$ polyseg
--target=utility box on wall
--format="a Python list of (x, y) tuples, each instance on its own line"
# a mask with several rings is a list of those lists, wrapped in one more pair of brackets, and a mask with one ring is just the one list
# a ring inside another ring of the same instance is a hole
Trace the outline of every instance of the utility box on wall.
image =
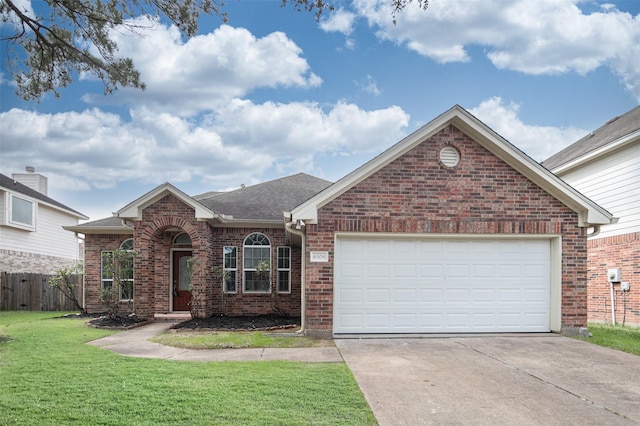
[(612, 268), (607, 270), (607, 277), (609, 282), (620, 282), (620, 268)]

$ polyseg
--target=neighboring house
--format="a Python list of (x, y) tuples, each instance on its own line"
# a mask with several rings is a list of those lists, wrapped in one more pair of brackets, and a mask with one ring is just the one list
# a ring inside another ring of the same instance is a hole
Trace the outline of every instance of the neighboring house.
[[(589, 272), (588, 308), (590, 322), (612, 322), (640, 326), (640, 105), (624, 114), (611, 120), (601, 127), (543, 162), (545, 166), (575, 188), (608, 210), (618, 219), (617, 223), (595, 227), (588, 240)], [(611, 283), (608, 276), (608, 269), (620, 269), (620, 276)], [(629, 290), (625, 292), (626, 285), (621, 283), (629, 283)]]
[[(199, 259), (192, 289), (205, 296), (197, 315), (269, 313), (275, 310), (302, 317), (302, 328), (310, 335), (491, 332), (582, 332), (587, 322), (586, 298), (587, 227), (610, 223), (613, 216), (538, 164), (457, 105), (334, 184), (304, 174), (300, 174), (233, 191), (190, 197), (168, 183), (160, 186), (117, 211), (115, 217), (67, 228), (86, 235), (86, 295), (89, 311), (103, 310), (98, 301), (99, 288), (111, 286), (114, 277), (101, 274), (101, 263), (110, 262), (108, 253), (120, 247), (135, 250), (132, 302), (138, 315), (149, 319), (188, 308), (189, 292), (182, 271), (188, 255)], [(261, 269), (267, 271), (267, 281), (260, 279)]]
[(63, 229), (63, 227), (77, 225), (80, 220), (88, 219), (88, 217), (52, 199), (47, 196), (47, 178), (37, 173), (28, 172), (19, 174), (13, 174), (11, 178), (0, 174), (0, 272), (23, 272), (49, 274), (61, 267), (73, 265), (81, 259), (78, 237), (74, 233)]

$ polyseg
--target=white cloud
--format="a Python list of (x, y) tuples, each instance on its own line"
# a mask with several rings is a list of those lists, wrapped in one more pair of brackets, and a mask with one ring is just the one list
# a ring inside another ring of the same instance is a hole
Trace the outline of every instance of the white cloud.
[(366, 93), (377, 96), (381, 95), (381, 90), (377, 86), (375, 79), (371, 75), (367, 75), (367, 77), (356, 83), (359, 88)]
[(585, 14), (578, 6), (580, 0), (498, 0), (491, 3), (463, 0), (431, 1), (426, 11), (420, 9), (415, 0), (398, 15), (396, 25), (392, 24), (389, 0), (354, 0), (354, 7), (358, 14), (366, 18), (370, 26), (375, 27), (379, 38), (406, 45), (410, 49), (441, 63), (470, 61), (468, 48), (474, 45), (484, 46), (487, 56), (497, 68), (517, 71), (528, 74), (553, 74), (573, 71), (582, 74), (590, 72), (601, 66), (607, 66), (622, 80), (628, 90), (640, 101), (640, 15), (634, 16), (620, 11), (610, 5), (604, 5), (599, 12)]
[(535, 160), (541, 162), (582, 137), (589, 132), (575, 127), (562, 128), (547, 126), (528, 125), (522, 122), (518, 115), (520, 106), (515, 103), (505, 104), (500, 97), (494, 97), (482, 102), (476, 107), (468, 110), (475, 116), (499, 134)]
[(118, 43), (120, 54), (133, 59), (148, 89), (143, 93), (134, 89), (120, 89), (108, 100), (101, 95), (87, 95), (84, 99), (91, 103), (110, 102), (127, 102), (132, 105), (142, 105), (153, 110), (188, 116), (204, 111), (210, 111), (230, 99), (243, 96), (257, 88), (295, 87), (312, 88), (319, 86), (323, 80), (310, 70), (310, 66), (302, 56), (302, 50), (282, 32), (274, 32), (259, 39), (245, 29), (222, 25), (211, 33), (195, 36), (185, 42), (175, 26), (168, 27), (159, 23), (140, 18), (132, 22), (142, 27), (138, 31), (140, 37), (120, 32), (113, 32), (113, 38)]
[(353, 104), (339, 103), (326, 112), (314, 103), (277, 104), (270, 102), (260, 104), (235, 98), (225, 107), (197, 122), (168, 113), (162, 113), (146, 108), (139, 108), (131, 112), (131, 122), (125, 122), (117, 115), (93, 109), (83, 111), (48, 114), (15, 109), (0, 114), (0, 132), (2, 136), (2, 167), (8, 172), (22, 169), (27, 163), (48, 176), (67, 176), (55, 181), (71, 190), (102, 189), (113, 188), (125, 181), (136, 181), (157, 184), (167, 181), (177, 183), (195, 180), (214, 183), (217, 187), (260, 180), (266, 172), (292, 173), (302, 171), (315, 172), (314, 159), (317, 155), (339, 151), (354, 152), (370, 152), (387, 146), (400, 138), (408, 123), (409, 116), (397, 106), (368, 112)]
[(327, 19), (323, 19), (320, 23), (320, 28), (326, 32), (338, 32), (343, 34), (346, 36), (350, 35), (353, 31), (353, 25), (356, 15), (341, 8), (338, 8), (335, 12), (331, 13)]
[[(4, 26), (10, 26), (17, 30), (22, 31), (23, 29), (21, 23), (21, 19), (12, 11), (8, 11), (8, 12), (0, 14), (0, 29)], [(13, 4), (25, 15), (30, 18), (35, 18), (35, 14), (30, 0), (13, 0)], [(28, 27), (24, 27), (25, 30), (30, 31)]]

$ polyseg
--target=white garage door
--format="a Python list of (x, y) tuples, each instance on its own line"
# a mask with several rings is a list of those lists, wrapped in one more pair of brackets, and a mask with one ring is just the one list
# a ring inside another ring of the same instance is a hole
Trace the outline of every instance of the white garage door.
[(442, 333), (481, 332), (549, 332), (550, 326), (550, 240), (431, 239), (369, 238), (339, 236), (336, 242), (334, 289), (334, 333)]

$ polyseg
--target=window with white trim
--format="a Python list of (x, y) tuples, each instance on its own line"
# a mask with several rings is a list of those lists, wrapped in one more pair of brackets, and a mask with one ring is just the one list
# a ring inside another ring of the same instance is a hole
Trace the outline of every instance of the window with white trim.
[(286, 246), (277, 248), (277, 291), (280, 293), (291, 293), (291, 252), (290, 247)]
[(114, 285), (116, 269), (120, 271), (119, 284), (119, 296), (120, 300), (132, 300), (134, 291), (134, 265), (133, 246), (133, 239), (127, 239), (120, 245), (119, 249), (124, 251), (125, 255), (118, 259), (114, 259), (114, 251), (102, 251), (101, 256), (101, 288), (113, 288)]
[(17, 196), (12, 194), (10, 197), (9, 216), (9, 223), (21, 227), (31, 229), (35, 229), (35, 204), (34, 202)]
[(113, 287), (114, 276), (113, 275), (113, 251), (101, 251), (101, 288), (104, 289)]
[(237, 289), (236, 287), (237, 269), (237, 247), (233, 246), (226, 246), (222, 249), (224, 250), (223, 273), (223, 288), (224, 292), (229, 293), (236, 293)]
[(243, 249), (243, 282), (244, 284), (243, 291), (247, 293), (269, 293), (271, 290), (271, 271), (270, 264), (271, 248), (269, 239), (264, 234), (258, 233), (252, 233), (245, 239)]

